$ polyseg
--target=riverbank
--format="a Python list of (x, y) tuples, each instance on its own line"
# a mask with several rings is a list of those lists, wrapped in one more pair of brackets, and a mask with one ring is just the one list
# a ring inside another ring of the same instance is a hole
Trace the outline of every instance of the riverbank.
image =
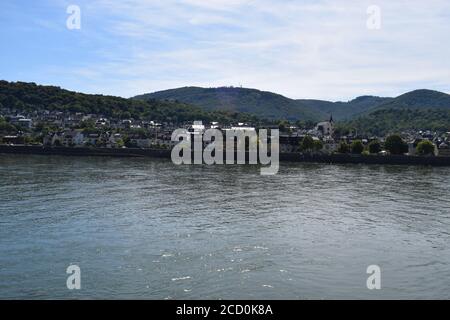
[[(396, 155), (365, 155), (343, 154), (317, 155), (311, 155), (295, 153), (280, 153), (280, 161), (297, 162), (309, 162), (339, 164), (379, 164), (402, 165), (419, 165), (442, 166), (450, 166), (450, 157), (430, 156), (432, 157), (418, 156)], [(10, 146), (6, 145), (0, 145), (0, 153), (9, 154), (26, 154), (49, 155), (84, 156), (99, 156), (122, 157), (150, 157), (171, 159), (171, 150), (151, 149), (127, 148), (117, 149), (79, 147), (81, 148), (59, 147), (25, 146), (21, 145)]]
[(26, 154), (49, 155), (85, 156), (99, 156), (122, 157), (147, 157), (170, 158), (170, 150), (152, 149), (128, 148), (115, 149), (107, 148), (81, 147), (72, 148), (70, 147), (50, 147), (36, 146), (14, 145), (15, 146), (0, 145), (0, 153), (13, 154)]

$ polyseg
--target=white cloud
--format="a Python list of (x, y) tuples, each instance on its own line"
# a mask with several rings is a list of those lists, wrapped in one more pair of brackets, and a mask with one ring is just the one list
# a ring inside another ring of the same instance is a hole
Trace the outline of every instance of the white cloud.
[(450, 47), (446, 40), (450, 31), (449, 8), (449, 1), (374, 1), (382, 10), (382, 30), (370, 30), (366, 28), (367, 8), (373, 2), (335, 1), (216, 0), (151, 1), (135, 0), (113, 1), (109, 0), (90, 1), (85, 16), (100, 17), (108, 37), (117, 37), (123, 46), (116, 52), (110, 52), (94, 65), (81, 65), (77, 76), (83, 76), (80, 70), (90, 69), (88, 74), (85, 70), (88, 86), (93, 90), (129, 96), (145, 92), (187, 85), (215, 86), (240, 85), (273, 91), (295, 98), (349, 99), (360, 94), (394, 95), (420, 87), (425, 87), (448, 91), (447, 82), (450, 75)]

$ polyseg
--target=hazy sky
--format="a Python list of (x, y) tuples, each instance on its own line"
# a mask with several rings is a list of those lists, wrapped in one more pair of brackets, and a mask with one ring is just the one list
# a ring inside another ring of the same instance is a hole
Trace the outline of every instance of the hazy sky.
[[(78, 91), (128, 96), (182, 86), (243, 86), (276, 92), (294, 98), (311, 98), (337, 100), (346, 100), (365, 94), (393, 96), (415, 89), (424, 88), (450, 92), (450, 0), (409, 1), (381, 0), (366, 1), (348, 0), (323, 1), (237, 0), (69, 0), (0, 0), (0, 78), (11, 81), (31, 81), (41, 84), (51, 84)], [(66, 25), (69, 15), (66, 11), (69, 5), (78, 5), (81, 10), (81, 29), (69, 30)], [(381, 10), (381, 29), (369, 29), (366, 21), (372, 16), (366, 12), (370, 5), (377, 5)]]

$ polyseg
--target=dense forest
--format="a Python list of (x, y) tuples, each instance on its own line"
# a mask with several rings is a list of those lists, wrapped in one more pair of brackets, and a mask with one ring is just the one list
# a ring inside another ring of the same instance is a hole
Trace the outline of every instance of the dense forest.
[(350, 121), (339, 123), (338, 128), (339, 132), (343, 133), (356, 131), (360, 134), (366, 134), (380, 136), (384, 136), (390, 133), (397, 133), (406, 130), (427, 130), (445, 132), (450, 131), (450, 109), (396, 109), (380, 109), (369, 114)]
[(260, 115), (272, 119), (284, 119), (294, 123), (309, 121), (317, 122), (329, 119), (331, 114), (338, 123), (339, 131), (346, 132), (356, 130), (361, 133), (380, 135), (390, 132), (397, 132), (407, 129), (450, 131), (450, 95), (436, 91), (423, 89), (411, 91), (394, 98), (371, 96), (361, 96), (347, 102), (334, 102), (321, 100), (307, 99), (294, 100), (272, 93), (253, 89), (229, 87), (214, 88), (185, 87), (147, 94), (135, 97), (140, 100), (156, 99), (164, 101), (179, 101), (200, 107), (204, 110), (213, 110), (218, 109), (237, 110)]
[(286, 119), (291, 121), (304, 120), (311, 120), (316, 122), (327, 117), (327, 115), (298, 101), (283, 96), (275, 93), (246, 88), (228, 87), (211, 88), (191, 87), (185, 87), (183, 88), (173, 89), (137, 96), (136, 99), (146, 101), (153, 99), (168, 101), (179, 101), (200, 107), (204, 110), (224, 110), (256, 114), (261, 117), (273, 120), (282, 119)]
[(93, 95), (74, 92), (66, 90), (53, 86), (43, 86), (32, 83), (0, 81), (0, 108), (5, 107), (22, 111), (29, 112), (40, 110), (80, 112), (87, 114), (99, 114), (109, 117), (121, 119), (144, 119), (169, 122), (180, 122), (197, 120), (210, 121), (219, 121), (225, 123), (236, 121), (258, 121), (258, 118), (254, 115), (229, 111), (206, 111), (194, 106), (185, 103), (162, 101), (151, 99), (145, 101), (134, 99), (127, 99), (118, 97), (101, 95)]

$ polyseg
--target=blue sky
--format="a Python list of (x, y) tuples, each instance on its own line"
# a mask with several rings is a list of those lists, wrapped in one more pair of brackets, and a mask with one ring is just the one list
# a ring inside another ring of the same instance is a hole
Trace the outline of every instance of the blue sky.
[[(0, 5), (0, 35), (1, 41), (0, 78), (9, 81), (30, 81), (42, 84), (49, 84), (87, 93), (101, 93), (129, 97), (137, 94), (190, 85), (209, 87), (238, 85), (276, 92), (294, 98), (310, 98), (336, 100), (348, 100), (360, 95), (395, 96), (413, 89), (426, 88), (450, 93), (450, 0), (415, 1), (361, 0), (310, 1), (250, 0), (71, 0), (1, 0)], [(69, 30), (66, 26), (68, 5), (78, 5), (81, 10), (81, 30)], [(367, 8), (375, 4), (381, 9), (381, 28), (376, 30), (369, 29), (366, 24), (368, 17)]]

